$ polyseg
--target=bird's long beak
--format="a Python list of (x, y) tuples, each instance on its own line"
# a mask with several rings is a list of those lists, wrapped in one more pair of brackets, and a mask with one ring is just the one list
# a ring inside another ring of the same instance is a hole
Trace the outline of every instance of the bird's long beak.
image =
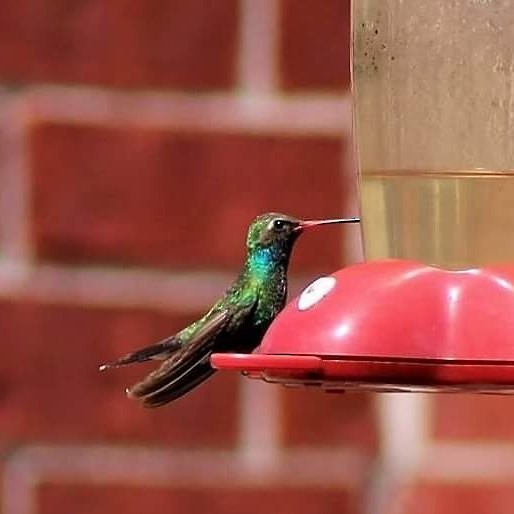
[(301, 230), (312, 227), (329, 224), (350, 223), (356, 223), (360, 222), (360, 218), (356, 217), (351, 218), (332, 219), (324, 220), (313, 220), (301, 221), (296, 230)]

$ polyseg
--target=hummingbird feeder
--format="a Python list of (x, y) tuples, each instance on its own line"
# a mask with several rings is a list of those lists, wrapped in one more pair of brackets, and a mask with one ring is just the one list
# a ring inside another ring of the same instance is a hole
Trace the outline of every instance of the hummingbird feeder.
[(252, 354), (213, 354), (211, 362), (217, 369), (239, 370), (250, 377), (292, 386), (306, 385), (319, 386), (330, 391), (352, 390), (391, 391), (441, 391), (448, 392), (469, 391), (487, 393), (514, 393), (514, 266), (450, 271), (403, 260), (386, 260), (355, 265), (318, 279), (287, 305), (270, 327), (258, 349)]
[(330, 391), (355, 390), (514, 393), (514, 154), (512, 86), (512, 28), (514, 12), (509, 2), (493, 2), (433, 0), (429, 2), (405, 2), (401, 0), (365, 0), (352, 3), (352, 95), (365, 263), (353, 265), (316, 280), (282, 310), (253, 354), (213, 354), (212, 365), (219, 369), (238, 370), (253, 378), (294, 386), (319, 386)]

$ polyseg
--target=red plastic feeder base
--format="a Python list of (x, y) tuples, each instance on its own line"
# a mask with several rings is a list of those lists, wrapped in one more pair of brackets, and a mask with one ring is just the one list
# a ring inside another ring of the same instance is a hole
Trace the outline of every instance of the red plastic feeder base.
[(468, 392), (498, 394), (514, 394), (514, 265), (476, 270), (447, 271), (407, 261), (383, 261), (352, 266), (317, 280), (287, 306), (272, 324), (258, 349), (252, 354), (214, 354), (210, 360), (217, 369), (241, 371), (249, 377), (290, 386), (317, 386), (332, 392), (351, 390), (386, 392)]
[(216, 369), (239, 371), (251, 378), (293, 387), (308, 386), (317, 386), (329, 392), (343, 392), (349, 390), (380, 392), (466, 392), (500, 394), (514, 394), (514, 363), (476, 364), (465, 364), (437, 362), (377, 361), (330, 359), (311, 356), (245, 354), (214, 354), (210, 361)]

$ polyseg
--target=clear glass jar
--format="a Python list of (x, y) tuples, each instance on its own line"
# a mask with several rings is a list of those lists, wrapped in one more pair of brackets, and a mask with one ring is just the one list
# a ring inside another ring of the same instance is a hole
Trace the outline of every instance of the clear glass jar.
[(388, 257), (416, 259), (426, 263), (455, 268), (510, 261), (514, 262), (514, 8), (512, 0), (353, 0), (353, 35), (352, 78), (353, 82), (355, 131), (359, 169), (365, 255), (368, 260)]

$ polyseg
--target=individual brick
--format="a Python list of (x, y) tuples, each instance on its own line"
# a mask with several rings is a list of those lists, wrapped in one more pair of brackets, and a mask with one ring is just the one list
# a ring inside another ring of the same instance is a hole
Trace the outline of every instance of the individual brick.
[(251, 514), (262, 514), (262, 512), (279, 512), (283, 514), (359, 514), (355, 503), (348, 491), (328, 488), (303, 487), (299, 488), (281, 488), (279, 483), (275, 488), (266, 487), (240, 488), (236, 486), (217, 488), (196, 487), (192, 484), (186, 488), (145, 487), (86, 485), (62, 484), (64, 485), (44, 485), (40, 490), (38, 512), (42, 514), (63, 514), (71, 512), (75, 514), (106, 514), (116, 512), (127, 514), (140, 514), (144, 512), (171, 512), (179, 514), (194, 514), (205, 512), (212, 514), (240, 513)]
[(300, 2), (293, 0), (281, 0), (281, 44), (280, 59), (281, 81), (284, 88), (291, 91), (308, 90), (345, 90), (349, 88), (350, 78), (350, 0), (304, 0)]
[(443, 439), (476, 440), (506, 440), (511, 441), (514, 436), (514, 398), (503, 396), (484, 396), (471, 394), (467, 395), (455, 395), (444, 395), (434, 398), (433, 414), (434, 419), (432, 432), (435, 437)]
[(372, 450), (376, 444), (376, 428), (374, 422), (372, 396), (360, 393), (350, 393), (346, 394), (326, 393), (317, 389), (283, 389), (282, 396), (282, 424), (283, 444), (287, 446), (341, 446), (362, 447)]
[(234, 85), (238, 32), (239, 2), (235, 0), (222, 0), (206, 3), (201, 0), (163, 0), (148, 2), (113, 0), (84, 0), (72, 2), (68, 0), (3, 0), (0, 4), (0, 31), (2, 38), (0, 49), (0, 82), (55, 82), (93, 84), (117, 87), (207, 89), (225, 89)]
[(385, 512), (389, 514), (504, 514), (511, 512), (514, 495), (514, 490), (510, 482), (496, 483), (479, 482), (467, 483), (460, 482), (458, 479), (451, 483), (423, 482), (416, 484), (401, 492), (398, 497)]
[(45, 441), (56, 443), (83, 441), (114, 441), (118, 443), (159, 443), (186, 446), (231, 447), (237, 436), (238, 393), (237, 376), (229, 374), (217, 376), (185, 397), (166, 407), (158, 409), (143, 409), (137, 402), (126, 399), (124, 389), (143, 375), (153, 365), (98, 372), (98, 365), (168, 335), (191, 320), (193, 316), (181, 316), (134, 309), (92, 308), (3, 300), (0, 304), (0, 324), (2, 328), (3, 356), (0, 362), (0, 436), (4, 442)]
[[(272, 209), (305, 217), (335, 217), (342, 211), (343, 185), (341, 163), (346, 144), (337, 137), (170, 132), (166, 131), (43, 123), (35, 126), (31, 135), (31, 160), (33, 208), (32, 217), (37, 256), (44, 260), (77, 264), (122, 264), (182, 268), (239, 268), (244, 256), (247, 224), (258, 214)], [(293, 259), (297, 270), (331, 270), (341, 262), (343, 228), (327, 227), (304, 236)]]

